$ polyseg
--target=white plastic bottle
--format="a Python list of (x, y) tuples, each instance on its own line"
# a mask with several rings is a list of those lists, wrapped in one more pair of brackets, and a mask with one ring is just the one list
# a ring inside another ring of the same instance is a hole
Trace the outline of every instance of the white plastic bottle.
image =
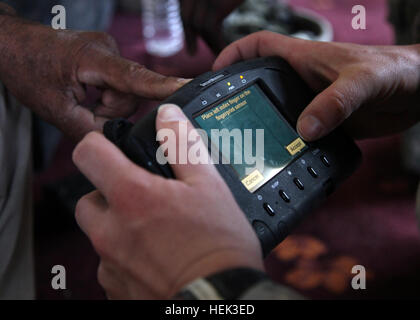
[(162, 57), (167, 57), (175, 55), (183, 49), (184, 43), (184, 31), (180, 11), (179, 0), (142, 0), (143, 24), (143, 33), (145, 40), (147, 52), (152, 55)]

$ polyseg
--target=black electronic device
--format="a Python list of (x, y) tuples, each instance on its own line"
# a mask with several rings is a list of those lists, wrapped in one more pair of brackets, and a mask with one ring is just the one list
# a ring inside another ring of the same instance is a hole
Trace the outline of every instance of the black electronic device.
[[(179, 90), (163, 103), (171, 103), (180, 106), (193, 125), (209, 133), (209, 138), (213, 129), (242, 129), (264, 130), (264, 170), (252, 169), (249, 165), (216, 163), (216, 167), (222, 176), (259, 237), (265, 255), (284, 239), (304, 216), (320, 204), (335, 188), (355, 171), (361, 160), (361, 152), (352, 139), (343, 134), (339, 129), (328, 136), (314, 143), (307, 143), (300, 138), (295, 129), (298, 117), (314, 97), (313, 93), (288, 63), (281, 59), (269, 57), (241, 62), (218, 72), (205, 74), (197, 78)], [(157, 108), (134, 125), (124, 120), (109, 121), (104, 128), (105, 135), (119, 147), (134, 162), (152, 172), (170, 178), (174, 178), (170, 165), (160, 165), (156, 159), (159, 143), (156, 139), (155, 121), (157, 113)], [(232, 150), (237, 149), (234, 142)]]

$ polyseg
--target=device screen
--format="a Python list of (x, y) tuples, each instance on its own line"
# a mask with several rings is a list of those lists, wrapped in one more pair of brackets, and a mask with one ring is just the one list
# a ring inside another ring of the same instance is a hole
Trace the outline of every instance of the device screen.
[(245, 187), (252, 193), (256, 191), (286, 167), (296, 157), (308, 147), (276, 109), (272, 103), (257, 84), (255, 84), (217, 105), (201, 113), (194, 118), (201, 128), (205, 130), (210, 138), (213, 148), (215, 145), (222, 155), (222, 160), (218, 163), (230, 164)]

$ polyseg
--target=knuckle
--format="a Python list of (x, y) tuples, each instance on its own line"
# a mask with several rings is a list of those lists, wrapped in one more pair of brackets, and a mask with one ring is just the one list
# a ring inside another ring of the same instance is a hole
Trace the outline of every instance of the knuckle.
[(80, 163), (82, 159), (84, 153), (85, 145), (85, 140), (83, 139), (76, 147), (73, 151), (72, 155), (72, 159), (73, 161), (76, 165)]
[[(151, 184), (147, 179), (143, 179), (135, 174), (128, 174), (123, 176), (119, 179), (119, 183), (115, 184), (112, 188), (110, 196), (110, 202), (116, 207), (122, 209), (129, 209), (128, 207), (132, 203), (136, 203), (131, 200), (146, 195), (147, 191), (153, 188)], [(126, 170), (131, 172), (133, 170)]]
[(89, 214), (92, 209), (92, 198), (95, 197), (98, 192), (99, 191), (94, 191), (92, 192), (87, 194), (80, 198), (76, 205), (75, 210), (75, 217), (77, 222), (82, 222), (85, 220), (83, 219), (85, 214)]
[(117, 44), (115, 39), (114, 38), (114, 37), (107, 33), (102, 33), (102, 35), (104, 42), (111, 46), (116, 47), (117, 47)]
[[(272, 39), (273, 34), (271, 31), (263, 30), (265, 31), (260, 31), (250, 35), (249, 37), (253, 39), (256, 43), (257, 47), (262, 47), (271, 46), (273, 45), (272, 40), (273, 42), (273, 37)], [(246, 40), (244, 41), (245, 45), (247, 43)]]
[(89, 132), (76, 147), (73, 152), (72, 155), (73, 163), (78, 164), (83, 160), (85, 153), (89, 151), (92, 148), (90, 147), (96, 145), (96, 140), (99, 134), (96, 132)]
[(152, 74), (145, 66), (135, 62), (127, 63), (125, 72), (127, 76), (126, 81), (131, 83), (127, 83), (127, 85), (132, 84), (138, 83), (140, 88), (143, 88), (144, 91), (150, 93), (154, 91), (152, 89), (154, 81)]
[(127, 202), (127, 198), (128, 196), (126, 191), (125, 190), (125, 186), (123, 183), (119, 183), (110, 187), (109, 193), (110, 192), (109, 197), (108, 195), (110, 205), (111, 205), (116, 208), (121, 209), (125, 207), (125, 203)]
[(340, 91), (336, 89), (334, 89), (331, 94), (330, 98), (333, 108), (336, 113), (338, 118), (341, 119), (346, 119), (350, 116), (352, 112), (351, 108), (351, 104), (348, 98)]
[(75, 211), (75, 215), (76, 221), (80, 222), (82, 219), (82, 217), (86, 210), (87, 202), (87, 196), (84, 196), (77, 202)]
[(260, 31), (255, 34), (255, 36), (260, 37), (266, 37), (273, 34), (272, 32), (267, 30), (262, 30), (264, 31)]
[[(118, 46), (114, 38), (110, 35), (106, 33), (102, 32), (79, 32), (78, 35), (79, 47), (78, 51), (76, 55), (82, 57), (90, 59), (90, 57), (98, 53), (102, 55), (104, 54), (108, 56), (111, 55), (119, 54)], [(74, 59), (74, 57), (71, 58)]]
[(107, 33), (103, 32), (96, 32), (95, 35), (96, 39), (107, 47), (117, 50), (117, 44), (114, 38), (114, 37)]
[(108, 240), (107, 235), (104, 229), (104, 228), (99, 225), (98, 225), (96, 229), (91, 233), (90, 238), (92, 245), (95, 249), (98, 255), (103, 258), (107, 258), (109, 257), (108, 252), (109, 252), (108, 247)]
[(375, 67), (371, 64), (364, 64), (360, 69), (359, 74), (359, 78), (364, 80), (369, 81), (373, 80), (377, 75), (377, 70), (379, 69)]
[(105, 289), (107, 289), (107, 285), (108, 281), (107, 273), (102, 263), (100, 263), (100, 264), (97, 271), (97, 279), (99, 284)]
[(127, 64), (127, 73), (131, 78), (135, 78), (140, 76), (144, 74), (146, 69), (144, 66), (138, 63), (132, 62), (131, 62)]
[(82, 154), (83, 154), (82, 149), (82, 147), (80, 143), (79, 146), (78, 144), (74, 150), (73, 149), (72, 158), (73, 162), (77, 165), (80, 162)]
[(270, 39), (271, 33), (270, 31), (261, 31), (256, 34), (256, 38), (260, 45), (263, 46), (268, 46), (272, 45), (272, 40)]

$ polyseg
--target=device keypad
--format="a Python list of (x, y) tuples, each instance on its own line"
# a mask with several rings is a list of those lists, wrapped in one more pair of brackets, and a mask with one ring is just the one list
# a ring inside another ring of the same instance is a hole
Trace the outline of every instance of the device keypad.
[(308, 167), (307, 170), (312, 177), (314, 178), (318, 178), (318, 174), (314, 168), (312, 167)]
[(266, 203), (263, 204), (264, 208), (269, 215), (271, 216), (275, 216), (275, 212), (273, 208), (272, 208), (270, 204)]
[[(324, 163), (324, 166), (327, 167), (326, 163), (327, 164), (331, 164), (329, 160), (325, 154), (320, 157), (317, 153), (316, 158), (306, 157), (305, 158), (295, 162), (290, 168), (289, 170), (285, 170), (284, 177), (285, 184), (281, 183), (280, 186), (277, 181), (276, 190), (278, 187), (278, 195), (283, 201), (283, 205), (278, 204), (274, 207), (268, 203), (264, 203), (264, 208), (267, 213), (272, 217), (276, 216), (276, 210), (280, 208), (280, 212), (283, 212), (284, 205), (290, 205), (294, 196), (299, 197), (295, 192), (301, 192), (306, 190), (305, 181), (309, 183), (308, 177), (302, 176), (303, 177), (292, 176), (300, 170), (306, 170), (312, 179), (317, 179), (322, 175), (323, 169), (317, 163), (316, 159), (322, 160), (320, 162)], [(292, 177), (293, 184), (297, 187), (298, 191), (288, 190), (291, 185), (285, 182)], [(273, 185), (272, 183), (271, 188), (274, 189)]]
[(328, 156), (322, 155), (321, 158), (322, 163), (328, 168), (332, 167), (331, 166), (331, 164), (328, 158), (326, 157)]
[(290, 203), (291, 199), (289, 195), (283, 190), (280, 190), (279, 193), (280, 197), (287, 203)]
[(299, 178), (296, 178), (293, 180), (295, 184), (298, 188), (300, 190), (304, 190), (305, 188), (303, 183), (302, 182)]

